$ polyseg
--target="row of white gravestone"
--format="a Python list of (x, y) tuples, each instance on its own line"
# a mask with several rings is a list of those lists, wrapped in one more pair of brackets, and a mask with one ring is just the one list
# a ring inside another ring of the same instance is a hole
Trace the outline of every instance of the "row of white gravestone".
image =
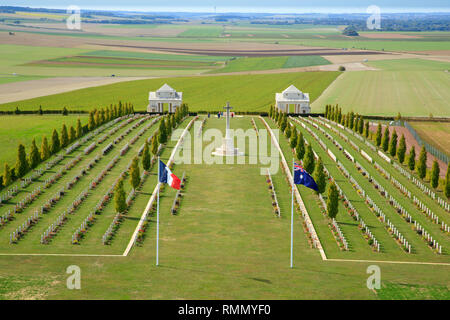
[(72, 236), (72, 244), (78, 244), (81, 239), (82, 235), (87, 232), (88, 228), (94, 223), (95, 219), (95, 215), (100, 215), (103, 210), (106, 204), (112, 197), (114, 189), (117, 184), (124, 176), (126, 172), (122, 172), (113, 184), (101, 198), (97, 204), (94, 208), (81, 224), (79, 228), (75, 232)]
[(348, 250), (348, 243), (336, 220), (333, 217), (332, 224), (339, 236), (339, 238), (342, 242), (344, 246), (345, 250)]
[(5, 192), (0, 195), (0, 204), (6, 202), (11, 199), (17, 194), (19, 190), (18, 186), (13, 186), (15, 187), (12, 187)]
[(121, 213), (116, 213), (115, 217), (102, 237), (102, 241), (103, 245), (108, 245), (111, 240), (113, 236), (115, 231), (118, 227), (122, 218), (122, 217)]
[(101, 144), (108, 139), (109, 135), (107, 133), (103, 134), (99, 139), (98, 137), (97, 144), (97, 145)]
[(345, 149), (344, 148), (343, 152), (347, 159), (348, 159), (352, 162), (356, 161), (355, 160), (354, 158), (350, 153), (350, 152)]
[(15, 209), (14, 212), (16, 213), (21, 212), (38, 197), (41, 192), (41, 186), (37, 186), (31, 193), (27, 194), (24, 198), (17, 202), (14, 208)]
[(421, 235), (422, 239), (427, 242), (427, 244), (431, 249), (435, 249), (435, 253), (442, 254), (442, 247), (425, 229), (421, 226), (419, 222), (415, 221), (414, 224), (414, 228), (416, 232), (420, 235)]
[(373, 158), (368, 155), (365, 151), (361, 149), (360, 152), (363, 157), (368, 161), (371, 163), (373, 163)]
[(20, 240), (32, 225), (36, 224), (40, 218), (43, 212), (36, 210), (34, 214), (27, 218), (28, 219), (14, 231), (15, 232), (10, 233), (10, 244), (16, 243)]
[(350, 145), (354, 148), (352, 149), (354, 149), (358, 152), (360, 152), (360, 149), (353, 141), (349, 140)]
[(401, 215), (405, 220), (406, 222), (411, 223), (414, 221), (412, 217), (407, 211), (404, 207), (402, 207), (398, 201), (390, 195), (389, 198), (389, 202), (393, 207), (397, 209), (397, 213)]
[(271, 197), (272, 201), (272, 207), (275, 214), (279, 217), (280, 217), (281, 213), (280, 209), (276, 192), (271, 175), (269, 169), (267, 170), (266, 179)]
[(391, 181), (397, 188), (398, 189), (405, 195), (409, 198), (413, 197), (412, 196), (411, 191), (410, 191), (401, 183), (392, 176), (391, 177)]
[(389, 172), (386, 170), (379, 164), (375, 161), (376, 162), (373, 162), (374, 167), (381, 173), (382, 173), (382, 174), (385, 178), (390, 179), (391, 176)]
[(66, 222), (68, 218), (68, 214), (73, 214), (77, 208), (88, 196), (88, 191), (87, 189), (81, 192), (81, 193), (63, 213), (59, 215), (55, 222), (50, 225), (47, 229), (41, 236), (40, 244), (48, 244), (49, 240), (55, 236), (57, 232), (60, 228)]
[(110, 143), (106, 146), (103, 148), (102, 153), (104, 155), (108, 154), (113, 148), (113, 146), (114, 146), (112, 142)]
[(129, 145), (128, 143), (124, 145), (120, 151), (120, 155), (122, 156), (126, 154), (126, 153), (129, 149)]
[[(343, 198), (345, 203), (347, 203), (349, 210), (350, 214), (355, 217), (356, 221), (359, 221), (361, 228), (362, 232), (366, 234), (372, 241), (372, 245), (379, 253), (380, 249), (380, 245), (378, 241), (371, 232), (367, 226), (364, 221), (360, 216), (356, 209), (339, 186), (335, 180), (336, 187), (338, 188), (340, 194)], [(356, 183), (354, 187), (360, 195), (365, 196), (365, 191)], [(340, 169), (347, 172), (348, 176), (350, 180), (354, 180), (352, 176), (348, 174), (348, 172), (342, 164), (340, 164)], [(327, 176), (333, 178), (329, 173), (327, 169)], [(322, 202), (324, 202), (323, 200), (322, 198)]]
[(101, 181), (103, 180), (106, 175), (115, 165), (118, 162), (119, 158), (118, 156), (115, 156), (106, 166), (93, 180), (90, 184), (89, 188), (92, 190), (96, 188)]
[(413, 200), (414, 202), (417, 206), (429, 219), (435, 223), (440, 225), (441, 227), (441, 231), (448, 233), (450, 232), (450, 227), (443, 221), (439, 222), (439, 216), (438, 216), (432, 211), (422, 202), (416, 197), (414, 196)]
[(84, 149), (84, 154), (86, 155), (93, 151), (95, 148), (97, 144), (97, 142), (93, 141), (95, 142), (93, 142), (88, 146)]
[(72, 236), (72, 244), (78, 244), (82, 237), (84, 233), (86, 233), (88, 228), (90, 227), (95, 219), (94, 214), (91, 212), (85, 219), (81, 224), (80, 226), (75, 232)]
[(46, 170), (50, 170), (51, 169), (65, 158), (64, 157), (62, 154), (57, 154), (55, 158), (50, 160), (45, 164)]
[[(116, 213), (115, 217), (102, 237), (102, 241), (103, 245), (105, 245), (109, 244), (115, 232), (118, 228), (122, 220), (122, 214), (124, 213)], [(136, 195), (136, 190), (132, 189), (128, 195), (126, 200), (126, 204), (128, 208), (130, 207)], [(141, 173), (140, 179), (140, 185), (138, 188), (142, 187), (143, 184), (148, 176), (148, 172), (145, 171)], [(108, 193), (112, 194), (112, 190)], [(114, 188), (116, 184), (118, 181), (114, 184)]]
[(69, 155), (70, 154), (79, 148), (81, 145), (80, 141), (76, 141), (75, 143), (71, 145), (67, 148), (66, 149), (66, 155)]
[(360, 226), (363, 231), (372, 241), (372, 245), (379, 253), (380, 251), (380, 244), (373, 234), (372, 233), (369, 228), (361, 218), (360, 220)]

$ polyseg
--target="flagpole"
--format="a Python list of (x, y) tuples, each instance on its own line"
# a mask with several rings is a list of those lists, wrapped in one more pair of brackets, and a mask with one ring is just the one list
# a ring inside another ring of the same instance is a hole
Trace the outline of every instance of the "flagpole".
[(291, 191), (292, 189), (291, 196), (291, 233), (290, 252), (290, 268), (293, 268), (293, 223), (294, 203), (294, 185), (295, 187), (294, 180), (294, 169), (295, 159), (293, 158), (292, 170), (292, 174)]
[(159, 193), (161, 184), (160, 183), (160, 157), (158, 156), (158, 180), (157, 199), (157, 226), (156, 245), (156, 266), (160, 265), (159, 264)]

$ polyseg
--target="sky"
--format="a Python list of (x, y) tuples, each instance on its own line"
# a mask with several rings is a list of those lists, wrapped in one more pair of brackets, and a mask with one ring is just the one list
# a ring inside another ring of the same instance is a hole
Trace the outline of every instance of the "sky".
[(169, 0), (55, 0), (21, 0), (15, 1), (1, 0), (0, 5), (23, 6), (53, 8), (66, 8), (70, 5), (75, 5), (83, 9), (119, 10), (130, 11), (165, 12), (214, 12), (215, 9), (217, 13), (230, 12), (237, 12), (250, 13), (254, 12), (265, 13), (309, 13), (313, 12), (334, 13), (342, 13), (365, 12), (368, 6), (373, 5), (379, 6), (382, 12), (435, 12), (450, 11), (450, 0), (342, 0), (338, 1), (334, 0)]

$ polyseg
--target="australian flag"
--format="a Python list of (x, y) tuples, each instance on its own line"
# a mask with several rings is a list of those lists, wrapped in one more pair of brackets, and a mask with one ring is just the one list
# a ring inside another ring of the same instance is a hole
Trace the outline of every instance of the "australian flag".
[(294, 184), (301, 184), (316, 191), (318, 190), (317, 184), (316, 183), (309, 173), (304, 170), (303, 167), (296, 163), (294, 163)]

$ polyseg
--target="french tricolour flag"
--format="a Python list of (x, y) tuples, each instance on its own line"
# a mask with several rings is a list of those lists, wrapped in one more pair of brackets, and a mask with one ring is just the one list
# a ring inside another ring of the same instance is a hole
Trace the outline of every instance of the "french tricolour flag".
[(166, 183), (171, 187), (175, 189), (179, 190), (181, 185), (181, 181), (177, 176), (173, 174), (169, 168), (160, 160), (159, 163), (159, 182), (164, 183)]

